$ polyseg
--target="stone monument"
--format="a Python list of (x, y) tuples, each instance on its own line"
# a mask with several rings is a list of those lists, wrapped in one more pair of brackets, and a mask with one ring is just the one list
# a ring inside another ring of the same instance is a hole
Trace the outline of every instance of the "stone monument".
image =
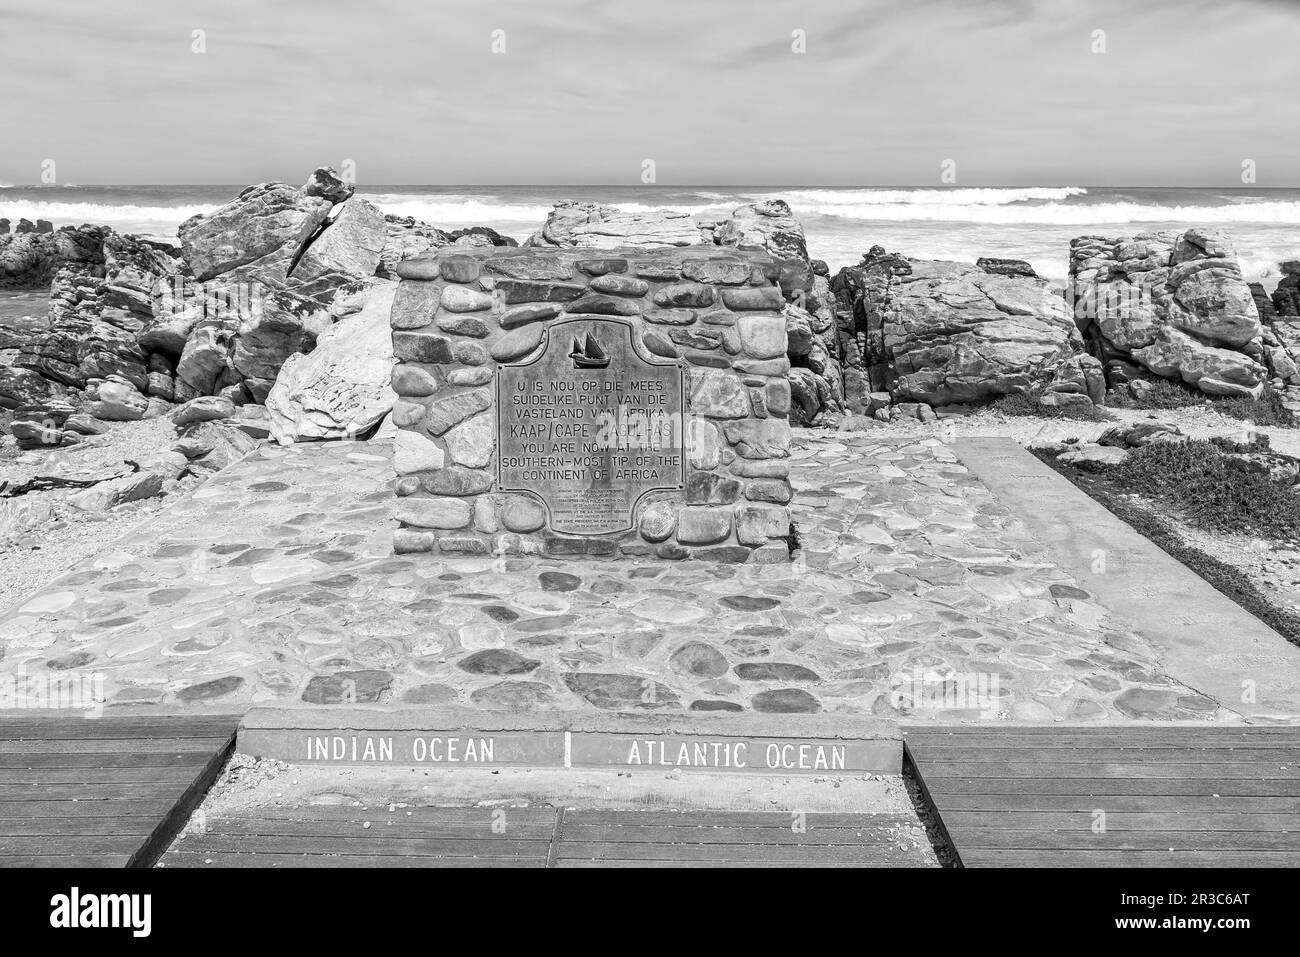
[(762, 251), (702, 247), (608, 250), (448, 247), (398, 265), (401, 283), (392, 308), (396, 441), (398, 551), (465, 555), (518, 554), (771, 562), (789, 559), (789, 368), (778, 264)]

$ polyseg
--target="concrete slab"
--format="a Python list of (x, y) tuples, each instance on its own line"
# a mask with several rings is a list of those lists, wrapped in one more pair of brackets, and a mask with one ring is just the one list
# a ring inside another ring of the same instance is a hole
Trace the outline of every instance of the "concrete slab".
[(1110, 611), (1129, 621), (1156, 653), (1161, 669), (1169, 676), (1250, 720), (1300, 722), (1300, 650), (1129, 526), (1009, 438), (967, 438), (954, 440), (954, 450), (964, 465), (1048, 548), (1053, 560)]
[(470, 709), (354, 708), (304, 709), (261, 708), (249, 712), (240, 728), (239, 747), (243, 753), (299, 764), (425, 766), (453, 769), (480, 767), (682, 769), (694, 772), (758, 774), (901, 773), (902, 738), (894, 721), (849, 715), (648, 715), (569, 712), (495, 713)]

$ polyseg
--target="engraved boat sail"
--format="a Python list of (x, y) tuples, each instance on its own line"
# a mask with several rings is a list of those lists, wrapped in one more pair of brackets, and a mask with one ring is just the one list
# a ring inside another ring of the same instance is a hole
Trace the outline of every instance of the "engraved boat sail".
[(580, 343), (577, 337), (573, 337), (570, 357), (578, 368), (604, 368), (609, 365), (610, 359), (592, 333), (588, 332), (585, 337), (585, 341)]

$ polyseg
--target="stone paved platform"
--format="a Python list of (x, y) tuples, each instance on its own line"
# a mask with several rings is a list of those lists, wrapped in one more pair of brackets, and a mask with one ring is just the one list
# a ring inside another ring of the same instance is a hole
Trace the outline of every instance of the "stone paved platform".
[[(1151, 647), (1054, 564), (1021, 523), (936, 439), (911, 441), (799, 431), (793, 456), (800, 557), (789, 565), (564, 562), (513, 557), (451, 560), (391, 554), (391, 450), (381, 443), (334, 443), (258, 450), (120, 542), (0, 617), (0, 674), (102, 673), (110, 704), (233, 710), (256, 703), (321, 705), (346, 701), (475, 706), (494, 710), (601, 709), (854, 713), (950, 722), (976, 717), (1023, 721), (1236, 720), (1234, 713), (1161, 673)], [(993, 707), (963, 696), (988, 691)]]

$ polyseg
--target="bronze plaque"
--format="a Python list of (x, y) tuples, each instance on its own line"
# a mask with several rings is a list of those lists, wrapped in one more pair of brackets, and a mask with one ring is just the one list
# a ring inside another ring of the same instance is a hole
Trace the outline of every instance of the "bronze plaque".
[(684, 375), (679, 364), (642, 355), (634, 343), (635, 330), (629, 322), (599, 317), (581, 317), (552, 323), (543, 335), (541, 353), (527, 361), (497, 368), (498, 490), (533, 494), (547, 507), (549, 530), (570, 535), (596, 535), (632, 529), (638, 502), (650, 491), (683, 489), (685, 480), (684, 431)]

